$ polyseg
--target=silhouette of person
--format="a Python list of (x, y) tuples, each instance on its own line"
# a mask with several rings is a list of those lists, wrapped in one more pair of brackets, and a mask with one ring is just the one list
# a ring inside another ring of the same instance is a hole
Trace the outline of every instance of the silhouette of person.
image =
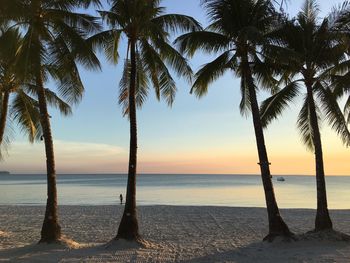
[(120, 204), (123, 204), (123, 195), (121, 193), (119, 197), (120, 199)]

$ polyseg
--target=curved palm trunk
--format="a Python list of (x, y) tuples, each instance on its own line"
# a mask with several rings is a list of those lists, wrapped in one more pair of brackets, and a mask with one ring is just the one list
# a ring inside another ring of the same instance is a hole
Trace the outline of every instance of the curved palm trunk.
[(306, 84), (307, 88), (307, 96), (309, 108), (310, 120), (312, 130), (313, 134), (313, 141), (315, 153), (316, 173), (317, 195), (317, 209), (315, 223), (315, 231), (318, 231), (328, 229), (332, 229), (332, 222), (330, 218), (328, 209), (327, 200), (326, 190), (325, 175), (323, 161), (323, 155), (321, 139), (315, 105), (313, 97), (312, 84)]
[(41, 238), (39, 242), (49, 243), (58, 241), (61, 237), (61, 228), (58, 222), (57, 194), (56, 181), (56, 176), (54, 155), (53, 142), (46, 100), (45, 93), (42, 76), (40, 70), (36, 77), (36, 84), (38, 88), (38, 97), (40, 113), (40, 119), (43, 132), (44, 141), (45, 145), (46, 159), (47, 173), (47, 200), (45, 216), (41, 232)]
[(264, 190), (267, 209), (268, 214), (269, 230), (269, 234), (263, 240), (273, 241), (276, 236), (285, 236), (289, 237), (293, 235), (279, 213), (279, 209), (276, 200), (269, 167), (270, 164), (268, 158), (260, 115), (257, 99), (255, 87), (252, 76), (251, 70), (247, 59), (244, 64), (244, 69), (249, 91), (252, 115), (259, 158), (259, 162)]
[(121, 238), (131, 240), (137, 240), (139, 237), (138, 224), (136, 206), (136, 178), (137, 156), (137, 130), (136, 107), (135, 95), (136, 89), (136, 45), (133, 39), (130, 43), (130, 58), (131, 62), (130, 77), (129, 100), (129, 109), (130, 131), (130, 140), (128, 177), (126, 199), (124, 211), (119, 227), (118, 232), (116, 238)]
[[(9, 100), (9, 95), (10, 95), (8, 91), (5, 91), (3, 94), (1, 111), (0, 120), (0, 145), (2, 144), (5, 131), (7, 117)], [(1, 158), (1, 153), (0, 156)]]

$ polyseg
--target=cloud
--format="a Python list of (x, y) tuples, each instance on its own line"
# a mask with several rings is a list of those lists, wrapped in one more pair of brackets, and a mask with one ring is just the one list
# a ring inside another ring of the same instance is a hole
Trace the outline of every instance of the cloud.
[(96, 158), (115, 156), (125, 152), (121, 147), (105, 144), (101, 144), (81, 142), (69, 142), (63, 141), (57, 140), (59, 141), (55, 141), (55, 145), (57, 154), (61, 158), (67, 159), (73, 157)]
[[(122, 148), (114, 145), (83, 142), (74, 142), (58, 140), (54, 140), (54, 146), (57, 171), (65, 173), (74, 172), (115, 172), (116, 166), (124, 160), (127, 152)], [(41, 173), (45, 172), (45, 150), (44, 143), (39, 143), (31, 144), (23, 142), (16, 142), (11, 145), (9, 152), (9, 155), (1, 165), (1, 170), (9, 170), (15, 173)]]

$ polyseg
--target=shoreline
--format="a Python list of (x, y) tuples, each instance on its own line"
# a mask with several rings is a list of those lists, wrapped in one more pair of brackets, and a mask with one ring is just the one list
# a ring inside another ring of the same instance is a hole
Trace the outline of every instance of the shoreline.
[[(211, 205), (180, 205), (158, 204), (148, 204), (150, 205), (144, 204), (146, 205), (137, 205), (137, 209), (148, 208), (166, 207), (177, 208), (208, 208), (208, 209), (212, 208), (235, 209), (257, 209), (266, 210), (266, 207), (254, 206), (243, 206)], [(59, 210), (68, 208), (91, 207), (89, 208), (96, 207), (102, 207), (111, 208), (118, 207), (117, 209), (124, 207), (124, 202), (122, 206), (117, 201), (116, 204), (68, 204), (58, 205)], [(40, 208), (45, 209), (46, 205), (44, 204), (0, 204), (0, 210), (5, 207), (10, 207), (27, 208), (31, 207), (32, 208)], [(299, 211), (299, 212), (303, 211), (307, 212), (314, 211), (316, 214), (316, 208), (278, 208), (283, 217), (283, 211)], [(336, 208), (332, 209), (328, 208), (330, 213), (339, 211), (340, 212), (349, 212), (349, 217), (350, 215), (350, 208)]]
[[(139, 206), (138, 211), (141, 235), (155, 246), (149, 248), (121, 247), (116, 247), (112, 250), (106, 250), (102, 246), (114, 238), (124, 207), (119, 205), (91, 206), (59, 206), (60, 223), (62, 227), (62, 233), (79, 244), (82, 248), (69, 250), (65, 248), (45, 246), (33, 246), (39, 239), (45, 206), (6, 206), (0, 205), (0, 229), (3, 233), (0, 237), (0, 261), (29, 262), (57, 262), (61, 260), (67, 262), (206, 262), (350, 262), (350, 242), (338, 241), (316, 240), (292, 242), (288, 243), (282, 242), (265, 243), (261, 241), (267, 232), (266, 210), (262, 208), (203, 206)], [(293, 232), (300, 234), (312, 230), (315, 216), (314, 209), (281, 209), (281, 214)], [(350, 209), (346, 210), (330, 210), (335, 229), (350, 234)]]
[[(195, 175), (193, 176), (200, 175), (211, 175), (216, 176), (214, 175), (235, 176), (256, 176), (261, 177), (261, 174), (257, 173), (257, 174), (250, 174), (241, 173), (243, 174), (233, 173), (137, 173), (138, 176), (147, 175), (168, 175), (172, 176), (183, 175), (191, 175), (189, 176)], [(62, 176), (69, 175), (79, 175), (77, 176), (84, 175), (108, 175), (127, 176), (127, 172), (123, 173), (109, 173), (98, 172), (94, 173), (56, 173), (57, 176), (64, 175)], [(272, 174), (272, 178), (274, 178), (280, 176), (285, 176), (287, 177), (292, 176), (311, 177), (315, 177), (315, 174)], [(48, 175), (44, 172), (36, 173), (24, 173), (10, 172), (10, 173), (6, 175), (35, 175), (46, 176)], [(350, 177), (350, 174), (329, 174), (325, 176), (328, 177)]]

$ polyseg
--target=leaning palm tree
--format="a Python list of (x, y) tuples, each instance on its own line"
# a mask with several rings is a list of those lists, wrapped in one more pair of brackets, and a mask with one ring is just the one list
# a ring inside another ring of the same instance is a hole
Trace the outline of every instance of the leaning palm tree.
[[(303, 8), (296, 18), (291, 21), (286, 21), (282, 27), (271, 34), (272, 44), (266, 46), (265, 52), (281, 70), (281, 83), (285, 84), (282, 89), (262, 104), (261, 109), (262, 121), (265, 127), (274, 119), (278, 117), (290, 102), (299, 95), (303, 96), (303, 104), (298, 116), (297, 124), (303, 141), (307, 148), (314, 152), (315, 156), (317, 192), (317, 210), (315, 222), (315, 231), (319, 231), (332, 228), (332, 222), (329, 215), (327, 202), (326, 187), (320, 127), (320, 122), (325, 118), (341, 138), (344, 144), (350, 145), (350, 134), (344, 117), (332, 89), (332, 80), (337, 70), (336, 66), (345, 59), (345, 52), (348, 45), (344, 40), (344, 35), (333, 27), (328, 17), (318, 23), (318, 10), (316, 1), (306, 0)], [(302, 87), (306, 88), (303, 95)]]
[(160, 0), (114, 0), (109, 11), (100, 11), (102, 18), (108, 25), (110, 29), (96, 35), (90, 39), (94, 46), (103, 46), (108, 59), (115, 63), (119, 61), (118, 46), (121, 36), (125, 36), (127, 43), (127, 52), (124, 63), (124, 70), (120, 85), (120, 102), (123, 106), (123, 113), (128, 116), (130, 123), (130, 146), (127, 190), (125, 208), (119, 227), (116, 239), (140, 240), (136, 208), (136, 184), (137, 162), (137, 131), (136, 108), (141, 107), (147, 96), (150, 85), (154, 87), (158, 99), (164, 98), (170, 106), (174, 101), (176, 86), (167, 66), (169, 66), (181, 76), (190, 79), (192, 72), (186, 61), (169, 43), (170, 33), (179, 31), (191, 31), (200, 29), (199, 25), (192, 17), (176, 14), (164, 14), (165, 8), (160, 6)]
[(273, 6), (270, 1), (260, 0), (210, 0), (201, 2), (204, 7), (211, 22), (205, 31), (189, 33), (181, 36), (175, 41), (181, 51), (192, 57), (197, 50), (202, 50), (209, 53), (216, 53), (221, 52), (219, 56), (211, 62), (203, 66), (196, 74), (196, 78), (191, 91), (200, 97), (206, 94), (210, 84), (221, 76), (227, 71), (231, 71), (241, 78), (241, 85), (240, 85), (242, 97), (240, 108), (242, 114), (252, 113), (254, 127), (259, 159), (259, 163), (264, 190), (268, 214), (269, 228), (269, 234), (263, 239), (271, 241), (277, 236), (291, 236), (292, 234), (280, 215), (276, 200), (270, 173), (269, 163), (259, 111), (256, 92), (259, 84), (268, 90), (273, 89), (274, 85), (268, 65), (263, 62), (263, 58), (259, 51), (259, 47), (264, 41), (265, 35), (274, 23), (276, 16)]
[(9, 20), (23, 32), (23, 39), (20, 48), (17, 53), (17, 61), (16, 72), (27, 80), (32, 91), (37, 96), (40, 115), (40, 122), (42, 129), (42, 135), (45, 145), (48, 187), (47, 188), (47, 200), (45, 216), (41, 232), (40, 242), (50, 243), (59, 241), (61, 237), (61, 229), (58, 221), (57, 206), (57, 196), (55, 163), (53, 143), (50, 120), (48, 109), (49, 98), (47, 96), (49, 90), (45, 88), (45, 84), (50, 78), (58, 84), (58, 92), (69, 104), (76, 103), (81, 99), (84, 88), (80, 78), (77, 66), (77, 61), (89, 68), (99, 68), (98, 60), (84, 39), (89, 34), (99, 30), (99, 25), (94, 17), (88, 15), (75, 12), (76, 8), (86, 5), (93, 1), (71, 0), (34, 0), (30, 1), (4, 0), (6, 12), (0, 9), (0, 14)]

